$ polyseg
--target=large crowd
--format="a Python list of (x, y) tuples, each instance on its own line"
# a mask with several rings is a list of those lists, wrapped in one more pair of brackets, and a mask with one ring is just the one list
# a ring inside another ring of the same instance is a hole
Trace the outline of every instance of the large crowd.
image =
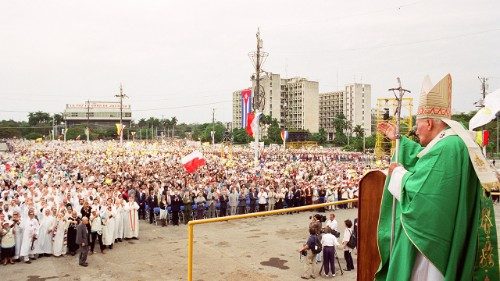
[[(181, 141), (148, 143), (144, 142), (127, 142), (121, 146), (114, 141), (68, 142), (57, 141), (40, 143), (18, 140), (9, 142), (12, 152), (0, 154), (0, 213), (1, 263), (6, 264), (21, 261), (29, 263), (34, 259), (44, 256), (60, 256), (77, 253), (76, 229), (83, 217), (88, 219), (90, 253), (104, 253), (124, 239), (139, 239), (139, 219), (164, 226), (186, 223), (190, 220), (330, 202), (357, 197), (358, 182), (362, 175), (374, 165), (374, 158), (369, 155), (322, 148), (295, 150), (285, 150), (273, 148), (261, 149), (259, 164), (253, 161), (253, 151), (247, 147), (220, 148), (202, 147), (195, 143)], [(181, 158), (196, 149), (202, 151), (207, 163), (193, 173), (187, 173), (180, 162)], [(356, 205), (348, 204), (339, 208), (352, 208)]]

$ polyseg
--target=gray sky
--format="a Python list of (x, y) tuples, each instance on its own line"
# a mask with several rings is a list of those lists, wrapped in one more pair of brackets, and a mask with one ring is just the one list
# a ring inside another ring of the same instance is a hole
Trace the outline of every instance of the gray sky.
[(260, 27), (265, 50), (269, 56), (264, 66), (265, 70), (287, 76), (301, 76), (319, 82), (321, 92), (334, 90), (354, 81), (372, 84), (372, 108), (378, 97), (390, 96), (386, 89), (396, 86), (396, 76), (401, 77), (404, 87), (410, 89), (417, 101), (423, 77), (429, 73), (434, 84), (449, 71), (453, 79), (453, 110), (468, 111), (474, 109), (472, 103), (480, 97), (479, 75), (490, 76), (490, 90), (500, 88), (500, 0), (397, 1), (393, 0), (371, 1), (270, 1), (241, 1), (233, 0), (199, 1), (20, 1), (0, 0), (0, 119), (24, 120), (29, 111), (63, 112), (66, 103), (81, 103), (86, 100), (114, 100), (121, 82), (132, 106), (134, 119), (151, 116), (164, 117), (177, 116), (180, 122), (203, 122), (211, 120), (211, 108), (216, 107), (216, 120), (231, 121), (231, 92), (250, 86), (252, 65), (247, 53), (254, 50), (256, 28)]

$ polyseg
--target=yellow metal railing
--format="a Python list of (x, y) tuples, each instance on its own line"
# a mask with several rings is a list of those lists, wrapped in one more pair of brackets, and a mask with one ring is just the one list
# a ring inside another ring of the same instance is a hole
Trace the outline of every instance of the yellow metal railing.
[(359, 200), (357, 199), (346, 200), (305, 206), (261, 212), (250, 213), (246, 214), (236, 215), (214, 218), (198, 220), (190, 221), (188, 223), (188, 281), (192, 281), (193, 265), (193, 253), (194, 231), (194, 226), (200, 224), (204, 224), (225, 221), (267, 216), (272, 215), (300, 211), (305, 211), (325, 207), (344, 204), (356, 202)]

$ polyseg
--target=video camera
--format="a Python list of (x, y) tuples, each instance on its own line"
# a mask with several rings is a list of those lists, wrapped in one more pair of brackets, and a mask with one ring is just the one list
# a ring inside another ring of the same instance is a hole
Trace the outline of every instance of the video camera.
[[(323, 223), (323, 221), (324, 223), (327, 219), (325, 215), (318, 214), (315, 214), (314, 216), (316, 220), (317, 220)], [(310, 216), (309, 219), (312, 219), (313, 216)]]

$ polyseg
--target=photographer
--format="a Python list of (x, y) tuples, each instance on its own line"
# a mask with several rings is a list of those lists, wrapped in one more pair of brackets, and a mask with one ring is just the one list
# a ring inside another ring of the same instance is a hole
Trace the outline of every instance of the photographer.
[[(322, 222), (325, 222), (327, 217), (320, 214), (315, 214), (315, 215), (310, 217), (311, 221), (309, 227), (309, 228), (313, 228), (316, 232), (316, 235), (320, 236), (322, 231)], [(316, 262), (319, 263), (321, 262), (321, 255), (316, 255)]]
[(335, 253), (336, 255), (335, 247), (340, 245), (337, 240), (337, 237), (333, 234), (334, 230), (327, 226), (324, 230), (324, 232), (321, 239), (321, 243), (323, 247), (323, 265), (325, 277), (328, 277), (330, 270), (333, 278), (336, 272), (334, 263), (335, 259)]
[(352, 235), (353, 235), (353, 225), (352, 221), (348, 219), (344, 221), (346, 228), (343, 235), (342, 243), (344, 250), (344, 257), (346, 261), (347, 265), (346, 271), (349, 271), (354, 269), (353, 261), (352, 257), (351, 252), (354, 248), (351, 248), (347, 245), (350, 240)]
[(306, 262), (304, 265), (304, 272), (301, 277), (303, 279), (315, 278), (315, 271), (316, 273), (314, 258), (315, 260), (316, 254), (314, 254), (312, 250), (315, 246), (318, 240), (317, 235), (317, 229), (309, 227), (309, 233), (310, 235), (307, 241), (299, 251), (300, 254), (306, 256)]

